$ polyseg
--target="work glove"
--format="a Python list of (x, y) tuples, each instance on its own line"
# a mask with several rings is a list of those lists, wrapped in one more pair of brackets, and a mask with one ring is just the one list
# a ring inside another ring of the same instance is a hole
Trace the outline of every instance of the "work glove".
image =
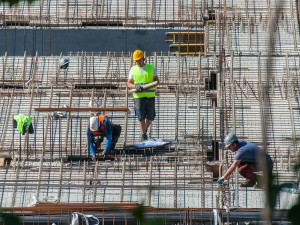
[(141, 84), (137, 84), (136, 86), (135, 84), (135, 88), (137, 92), (139, 92), (143, 91), (143, 86), (142, 88)]
[(220, 184), (222, 184), (224, 180), (224, 177), (221, 177), (216, 181)]
[(110, 148), (105, 148), (102, 154), (104, 155), (102, 156), (110, 154), (114, 151)]

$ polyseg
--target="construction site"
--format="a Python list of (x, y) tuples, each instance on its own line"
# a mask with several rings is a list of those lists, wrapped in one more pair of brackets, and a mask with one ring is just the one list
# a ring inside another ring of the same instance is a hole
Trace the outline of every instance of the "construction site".
[[(300, 126), (300, 29), (299, 0), (269, 0), (265, 1), (247, 0), (236, 1), (222, 0), (217, 1), (209, 0), (37, 0), (30, 4), (26, 0), (12, 6), (7, 3), (0, 2), (0, 52), (1, 56), (0, 99), (0, 209), (18, 216), (24, 225), (75, 225), (72, 221), (75, 212), (96, 217), (98, 222), (88, 224), (145, 224), (132, 213), (140, 207), (150, 224), (263, 224), (267, 221), (277, 224), (290, 224), (286, 213), (299, 199), (300, 173), (293, 168), (300, 160), (299, 150)], [(225, 149), (224, 139), (229, 132), (235, 133), (241, 140), (253, 142), (271, 156), (276, 186), (288, 182), (290, 187), (281, 190), (278, 194), (272, 215), (268, 217), (268, 188), (239, 187), (244, 180), (237, 170), (221, 184), (217, 182), (234, 161), (235, 153)], [(156, 116), (148, 131), (148, 138), (160, 140), (166, 144), (159, 147), (134, 148), (135, 144), (141, 143), (141, 133), (135, 111), (134, 98), (127, 85), (130, 68), (136, 64), (132, 56), (136, 49), (143, 50), (147, 64), (153, 64), (159, 80), (155, 97)], [(113, 154), (105, 158), (99, 153), (93, 161), (88, 149), (87, 134), (89, 119), (96, 113), (107, 115), (112, 122), (121, 126), (122, 131)], [(20, 133), (14, 126), (14, 115), (31, 116), (33, 132)], [(60, 61), (66, 57), (69, 61), (67, 68), (60, 68)], [(69, 42), (65, 41), (64, 34), (68, 34)]]

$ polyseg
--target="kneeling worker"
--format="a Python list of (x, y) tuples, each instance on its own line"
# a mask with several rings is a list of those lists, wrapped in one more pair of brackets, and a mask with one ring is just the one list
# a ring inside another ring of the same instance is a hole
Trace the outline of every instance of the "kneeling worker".
[(93, 158), (94, 160), (96, 153), (96, 149), (100, 148), (100, 146), (103, 141), (104, 137), (106, 137), (106, 143), (105, 148), (102, 154), (104, 156), (111, 153), (115, 148), (116, 144), (121, 133), (121, 126), (116, 124), (113, 124), (106, 115), (99, 115), (90, 118), (89, 125), (87, 131), (87, 135), (88, 147)]
[[(258, 188), (261, 184), (255, 182), (259, 182), (258, 175), (255, 174), (255, 172), (262, 171), (261, 163), (259, 166), (259, 156), (263, 156), (264, 152), (255, 144), (250, 142), (244, 141), (239, 141), (237, 136), (231, 132), (224, 138), (225, 148), (229, 149), (233, 152), (236, 152), (235, 158), (232, 164), (222, 177), (219, 178), (217, 182), (221, 184), (223, 180), (229, 177), (234, 171), (238, 166), (238, 170), (241, 175), (246, 178), (246, 182), (240, 184), (240, 187), (253, 187), (255, 184)], [(273, 162), (268, 154), (266, 156), (261, 158), (262, 161), (266, 157), (267, 168), (269, 173), (272, 173), (273, 166)]]

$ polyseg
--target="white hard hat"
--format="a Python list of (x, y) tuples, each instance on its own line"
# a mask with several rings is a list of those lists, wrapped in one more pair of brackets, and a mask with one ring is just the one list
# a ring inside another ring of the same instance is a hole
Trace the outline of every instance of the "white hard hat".
[(67, 58), (61, 58), (59, 62), (60, 66), (60, 68), (65, 69), (67, 68), (69, 63), (69, 59)]
[(225, 137), (224, 142), (226, 148), (230, 146), (234, 141), (238, 140), (238, 138), (235, 134), (231, 133), (230, 133)]
[(90, 129), (93, 131), (97, 131), (99, 128), (100, 122), (97, 117), (93, 116), (95, 117), (91, 117), (90, 120)]

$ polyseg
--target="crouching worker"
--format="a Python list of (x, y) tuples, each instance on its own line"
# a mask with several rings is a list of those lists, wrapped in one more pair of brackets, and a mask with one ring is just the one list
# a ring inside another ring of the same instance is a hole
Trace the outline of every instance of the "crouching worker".
[(244, 141), (239, 141), (237, 136), (233, 133), (229, 133), (224, 140), (225, 148), (237, 153), (236, 154), (234, 160), (232, 164), (228, 169), (223, 176), (219, 178), (217, 182), (221, 184), (223, 180), (229, 177), (234, 171), (238, 166), (238, 170), (241, 175), (246, 178), (245, 182), (240, 184), (240, 187), (258, 187), (258, 188), (262, 187), (260, 178), (259, 180), (259, 176), (255, 173), (263, 170), (264, 167), (269, 171), (264, 171), (265, 177), (267, 174), (271, 175), (273, 167), (273, 163), (269, 155), (264, 153), (256, 144), (250, 142)]
[(115, 148), (116, 144), (121, 133), (121, 126), (116, 124), (113, 124), (106, 115), (99, 115), (90, 118), (89, 125), (87, 131), (87, 136), (88, 148), (94, 160), (95, 160), (96, 152), (100, 147), (100, 146), (104, 139), (105, 136), (106, 138), (106, 143), (104, 151), (102, 153), (103, 156), (105, 156), (112, 153), (112, 152)]

